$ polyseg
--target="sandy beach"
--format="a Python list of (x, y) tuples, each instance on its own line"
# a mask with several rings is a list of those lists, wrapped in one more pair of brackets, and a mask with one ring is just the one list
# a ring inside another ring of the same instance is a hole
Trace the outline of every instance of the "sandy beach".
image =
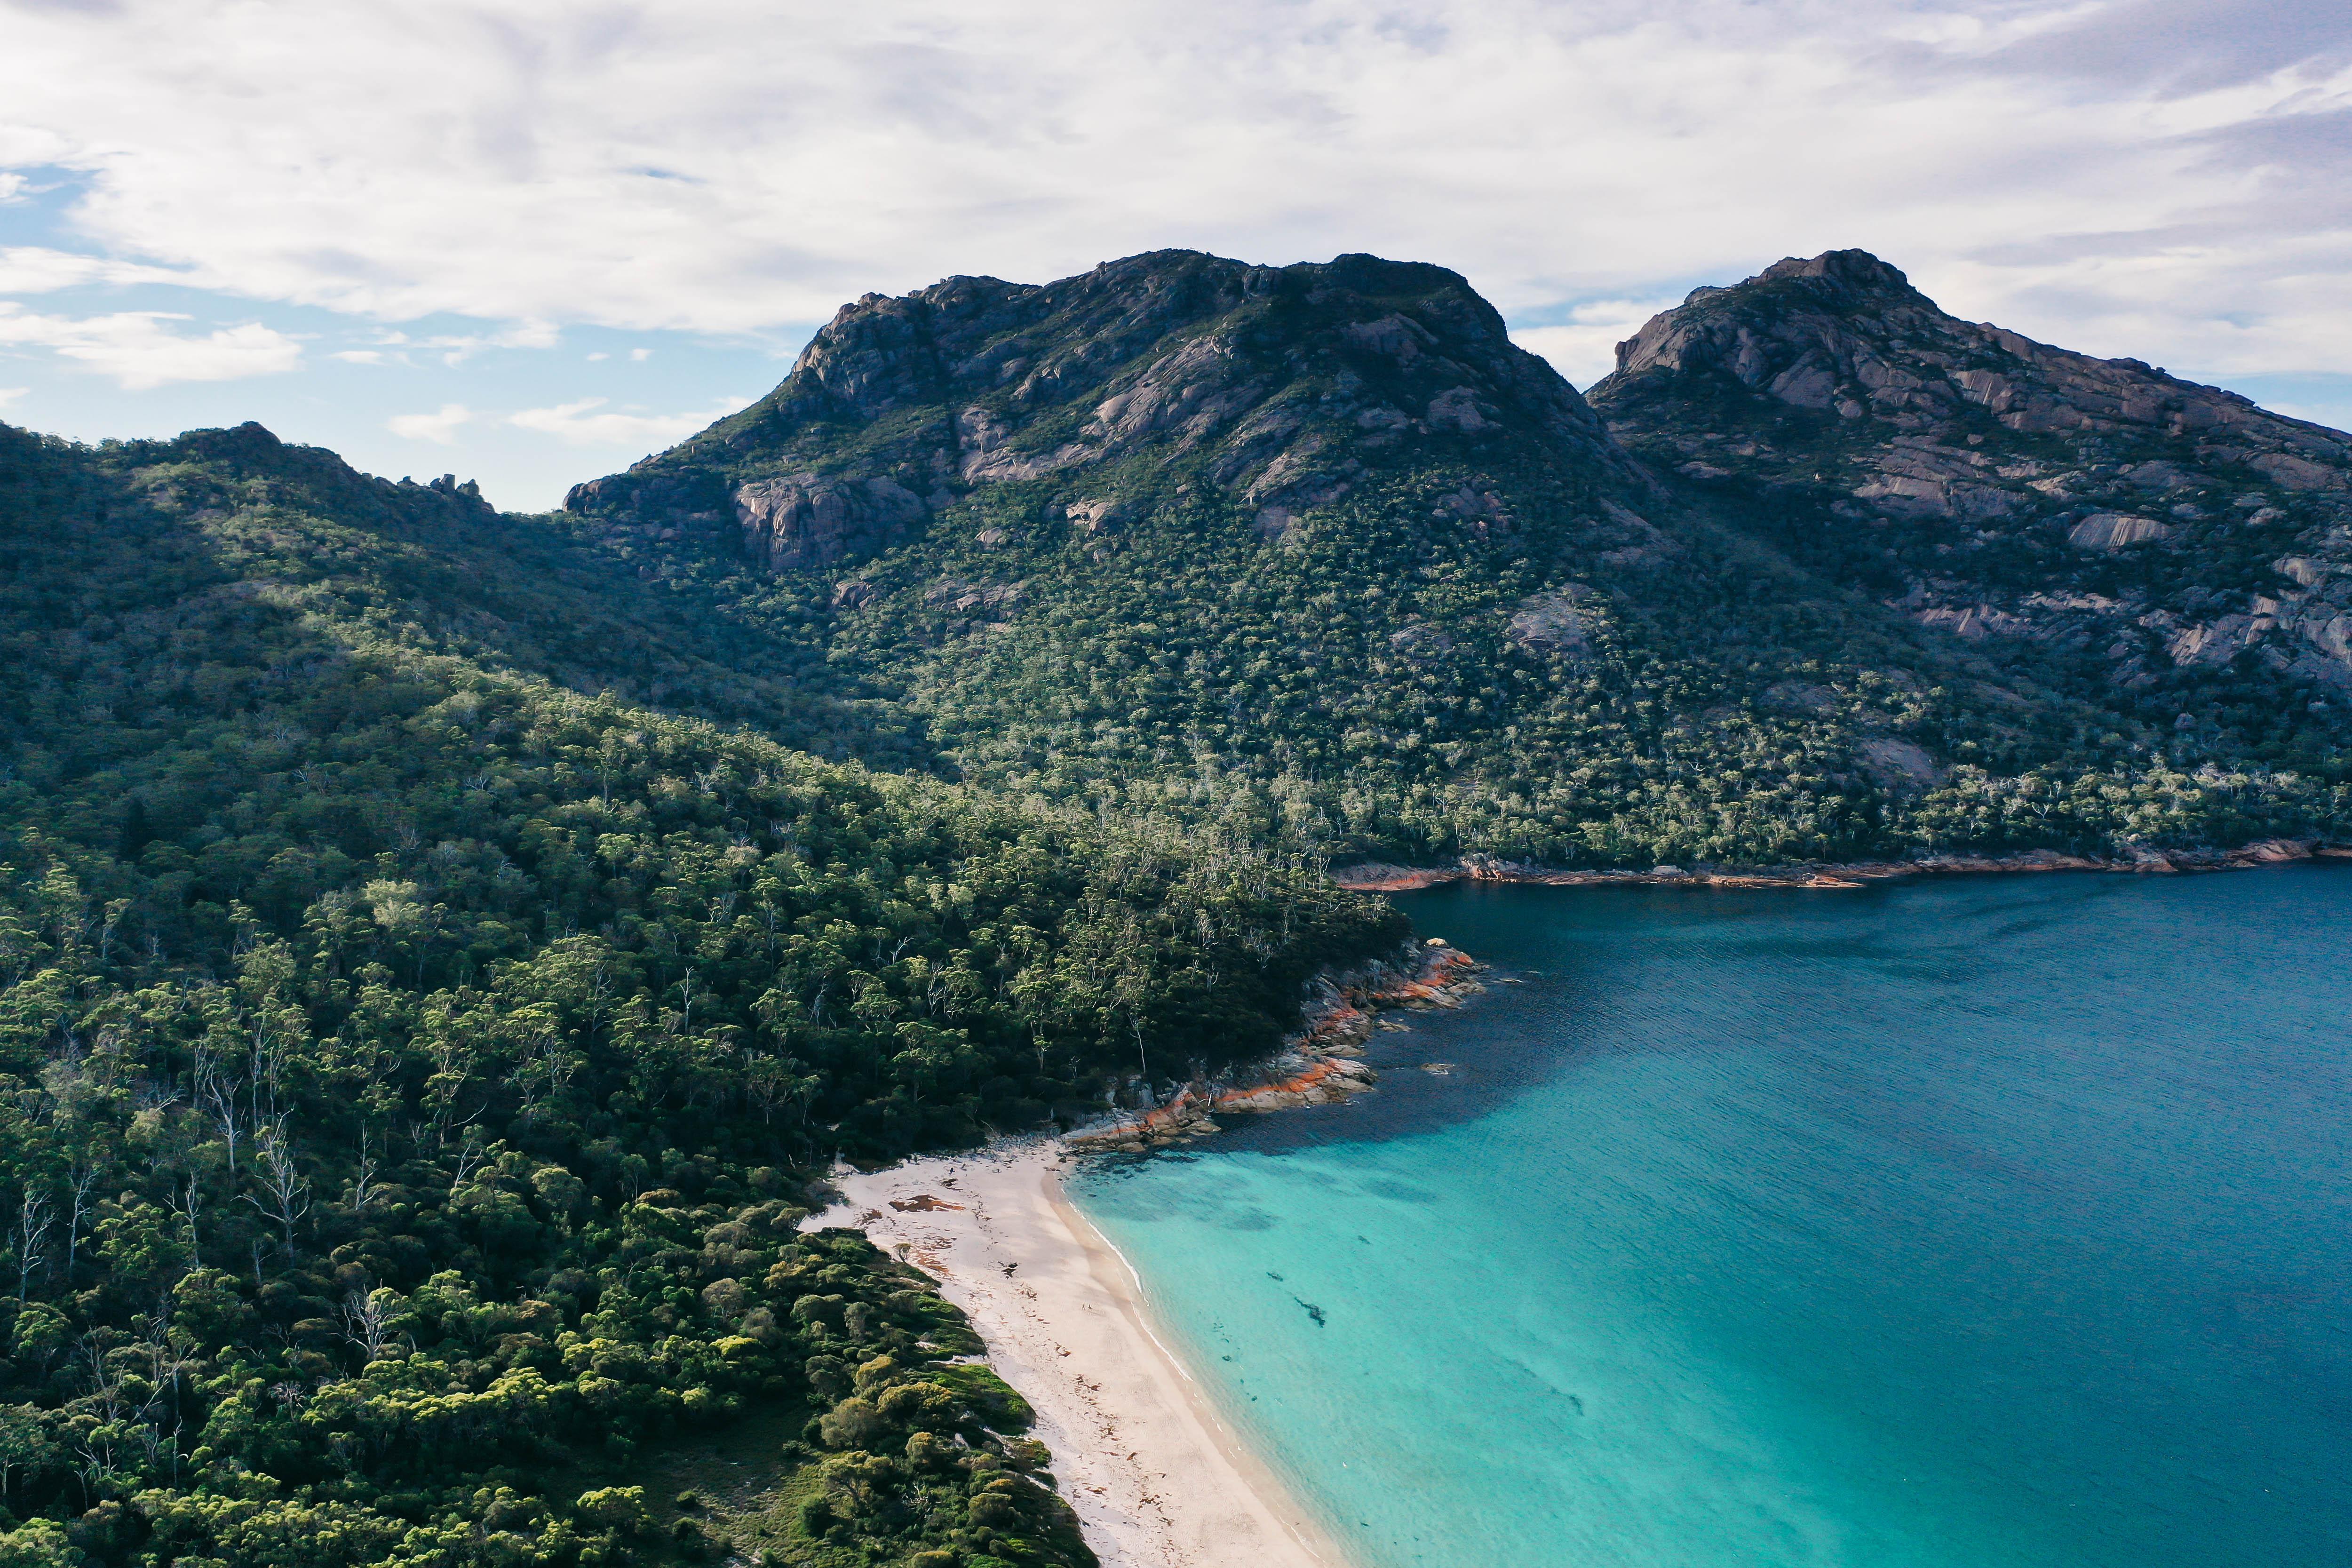
[(1059, 1192), (1066, 1154), (1055, 1142), (1034, 1140), (974, 1154), (921, 1159), (880, 1173), (837, 1177), (845, 1202), (810, 1220), (811, 1225), (853, 1225), (932, 1275), (987, 1342), (992, 1365), (1037, 1408), (1037, 1436), (1054, 1452), (1054, 1471), (1107, 1568), (1347, 1568), (1347, 1559), (1211, 1405), (1206, 1394), (1154, 1331), (1131, 1268)]

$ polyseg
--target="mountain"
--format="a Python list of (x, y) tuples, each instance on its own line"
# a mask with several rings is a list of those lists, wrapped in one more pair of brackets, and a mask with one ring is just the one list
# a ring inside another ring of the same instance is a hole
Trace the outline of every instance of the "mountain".
[[(1270, 1050), (1297, 1022), (1309, 976), (1394, 949), (1402, 919), (1255, 846), (824, 759), (777, 740), (898, 751), (898, 740), (773, 645), (541, 520), (498, 516), (467, 486), (390, 484), (251, 426), (92, 448), (0, 427), (0, 957), (1, 1470), (9, 1561), (36, 1565), (684, 1563), (759, 1549), (820, 1568), (879, 1560), (1091, 1564), (1017, 1397), (966, 1357), (982, 1345), (927, 1279), (847, 1232), (798, 1233), (810, 1182), (845, 1154), (870, 1161), (1096, 1112), (1127, 1075), (1186, 1076)], [(711, 1447), (757, 1461), (724, 1522), (677, 1493)]]
[(1040, 479), (1063, 495), (1083, 531), (1114, 530), (1129, 511), (1204, 489), (1248, 506), (1259, 531), (1279, 535), (1300, 512), (1342, 500), (1402, 458), (1476, 453), (1504, 429), (1538, 433), (1579, 467), (1624, 481), (1632, 471), (1577, 395), (1539, 360), (1509, 344), (1501, 318), (1453, 272), (1350, 255), (1327, 265), (1262, 268), (1181, 250), (1138, 256), (1045, 287), (958, 277), (899, 300), (872, 294), (841, 310), (770, 396), (627, 473), (574, 487), (566, 509), (653, 531), (740, 528), (744, 548), (773, 572), (851, 566), (908, 541), (982, 490)]
[(2162, 718), (2170, 697), (2192, 724), (2217, 721), (2203, 695), (2233, 674), (2252, 703), (2328, 711), (2352, 695), (2352, 436), (2263, 412), (2239, 395), (2176, 378), (2136, 360), (2099, 360), (1943, 313), (1893, 268), (1858, 250), (1783, 261), (1732, 289), (1702, 289), (1619, 346), (1617, 369), (1591, 392), (1613, 433), (1648, 462), (1776, 521), (1774, 540), (1817, 569), (1869, 587), (1910, 619), (1990, 647), (2021, 642), (2091, 654), (2119, 704)]
[[(1206, 822), (1329, 858), (1485, 856), (1566, 866), (1832, 859), (1935, 850), (2227, 842), (2342, 825), (2342, 710), (2322, 679), (2329, 600), (2270, 564), (2291, 552), (2321, 573), (2320, 512), (2328, 436), (2153, 373), (2043, 350), (2029, 367), (1996, 331), (1950, 324), (1885, 265), (1853, 252), (1789, 264), (1652, 322), (1590, 403), (1505, 335), (1500, 319), (1452, 272), (1358, 257), (1277, 269), (1161, 251), (1043, 287), (968, 279), (845, 307), (772, 395), (667, 453), (571, 492), (577, 535), (726, 617), (804, 649), (934, 749), (934, 766), (990, 788)], [(2156, 477), (2213, 451), (2229, 430), (2261, 501), (2204, 529), (2118, 509)], [(2305, 633), (2263, 628), (2276, 657), (2227, 662), (2223, 645), (2263, 617), (2237, 582), (2257, 576)], [(2163, 459), (2130, 447), (2141, 382), (2156, 388)], [(2125, 584), (2163, 561), (2179, 592)], [(2037, 616), (2044, 636), (1982, 637)], [(2103, 651), (2127, 634), (2139, 662)]]

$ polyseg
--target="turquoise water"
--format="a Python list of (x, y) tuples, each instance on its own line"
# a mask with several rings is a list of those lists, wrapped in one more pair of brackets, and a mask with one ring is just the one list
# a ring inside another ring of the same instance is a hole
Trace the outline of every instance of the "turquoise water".
[(1246, 1122), (1188, 1154), (1092, 1167), (1076, 1196), (1138, 1268), (1157, 1310), (1233, 1415), (1367, 1568), (1791, 1565), (2343, 1568), (2352, 1552), (2352, 870), (2312, 868), (2186, 879), (2005, 878), (1833, 893), (1452, 888), (1400, 900), (1417, 922), (1523, 980), (1378, 1041), (1382, 1092), (1360, 1102)]

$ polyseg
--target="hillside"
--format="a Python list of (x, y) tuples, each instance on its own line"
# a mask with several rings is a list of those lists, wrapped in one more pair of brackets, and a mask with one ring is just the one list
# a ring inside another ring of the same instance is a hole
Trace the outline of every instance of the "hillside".
[[(1999, 436), (2003, 467), (2071, 463), (2098, 485), (2047, 497), (2058, 542), (1963, 548), (1961, 521), (1909, 522), (1895, 545), (1875, 525), (1938, 484), (1909, 471), (1978, 448), (1886, 386), (1860, 420), (1840, 414), (1891, 359), (1816, 373), (1795, 338), (1754, 388), (1685, 344), (1717, 332), (1662, 317), (1588, 406), (1454, 273), (1360, 257), (1275, 269), (1166, 251), (1040, 288), (968, 279), (845, 307), (769, 398), (630, 471), (576, 488), (568, 502), (582, 539), (777, 642), (812, 650), (937, 747), (938, 763), (991, 789), (1139, 807), (1336, 858), (1495, 856), (1560, 865), (1748, 864), (1963, 849), (2212, 843), (2343, 827), (2341, 711), (2276, 637), (2287, 669), (2217, 661), (2226, 626), (2187, 650), (2116, 578), (2151, 554), (2079, 542), (2137, 537), (2152, 520), (2098, 521), (2123, 458), (2075, 458), (2043, 384), (2011, 372), (2014, 422), (1956, 392), (1944, 401)], [(2270, 561), (2310, 543), (2320, 492), (2281, 489), (2319, 460), (2282, 436), (2247, 458), (2259, 506), (2231, 509), (2231, 532), (2180, 536), (2179, 617), (2222, 568), (2294, 592)], [(2130, 625), (2141, 662), (2122, 672), (2076, 634), (1984, 641), (1992, 612)], [(1762, 294), (1813, 299), (1851, 268), (1834, 258), (1697, 297), (1685, 311), (1715, 324)], [(2181, 390), (2181, 420), (2245, 416), (2232, 429), (2289, 429), (2219, 393)], [(2000, 605), (1955, 575), (1954, 559), (2017, 575)], [(1798, 478), (1854, 462), (1862, 442), (1882, 447), (1861, 483)], [(2100, 594), (2130, 614), (2068, 606)]]
[[(0, 1483), (16, 1517), (12, 1562), (321, 1564), (688, 1562), (719, 1552), (694, 1510), (644, 1486), (700, 1444), (749, 1456), (732, 1480), (757, 1528), (724, 1547), (824, 1568), (942, 1551), (976, 1563), (1091, 1563), (1009, 1393), (957, 1357), (980, 1346), (927, 1280), (845, 1232), (796, 1236), (807, 1180), (844, 1154), (872, 1160), (1094, 1111), (1120, 1075), (1176, 1076), (1266, 1049), (1295, 1024), (1309, 973), (1394, 946), (1402, 921), (1251, 846), (818, 760), (772, 734), (898, 741), (794, 679), (791, 663), (528, 519), (499, 518), (462, 486), (392, 486), (252, 427), (90, 448), (0, 430), (0, 1156), (11, 1289), (0, 1300)], [(716, 723), (615, 694), (632, 690), (757, 727)]]
[(2352, 691), (2352, 436), (2265, 413), (2238, 395), (2179, 379), (2135, 360), (2097, 360), (1944, 314), (1892, 268), (1860, 251), (1782, 262), (1733, 289), (1702, 289), (1619, 347), (1617, 370), (1591, 390), (1592, 403), (1633, 451), (1760, 521), (1762, 535), (1822, 575), (1865, 589), (1918, 625), (1945, 630), (2010, 669), (2074, 669), (2075, 685), (2123, 713), (2178, 731), (2173, 742), (2211, 756), (2248, 753), (2322, 765), (2345, 737), (2340, 716)]

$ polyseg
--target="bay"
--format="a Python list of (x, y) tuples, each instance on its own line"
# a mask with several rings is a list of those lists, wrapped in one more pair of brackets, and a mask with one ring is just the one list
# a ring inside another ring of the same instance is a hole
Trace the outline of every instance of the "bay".
[(1368, 1568), (1512, 1564), (1776, 1565), (2319, 1565), (2352, 1562), (2352, 874), (2318, 866), (2197, 878), (2007, 877), (1816, 893), (1455, 887), (1400, 898), (1417, 923), (1496, 966), (1489, 994), (1376, 1040), (1381, 1092), (1351, 1104), (1249, 1121), (1184, 1154), (1092, 1165), (1072, 1184), (1075, 1198), (1138, 1268), (1155, 1313), (1234, 1422)]

